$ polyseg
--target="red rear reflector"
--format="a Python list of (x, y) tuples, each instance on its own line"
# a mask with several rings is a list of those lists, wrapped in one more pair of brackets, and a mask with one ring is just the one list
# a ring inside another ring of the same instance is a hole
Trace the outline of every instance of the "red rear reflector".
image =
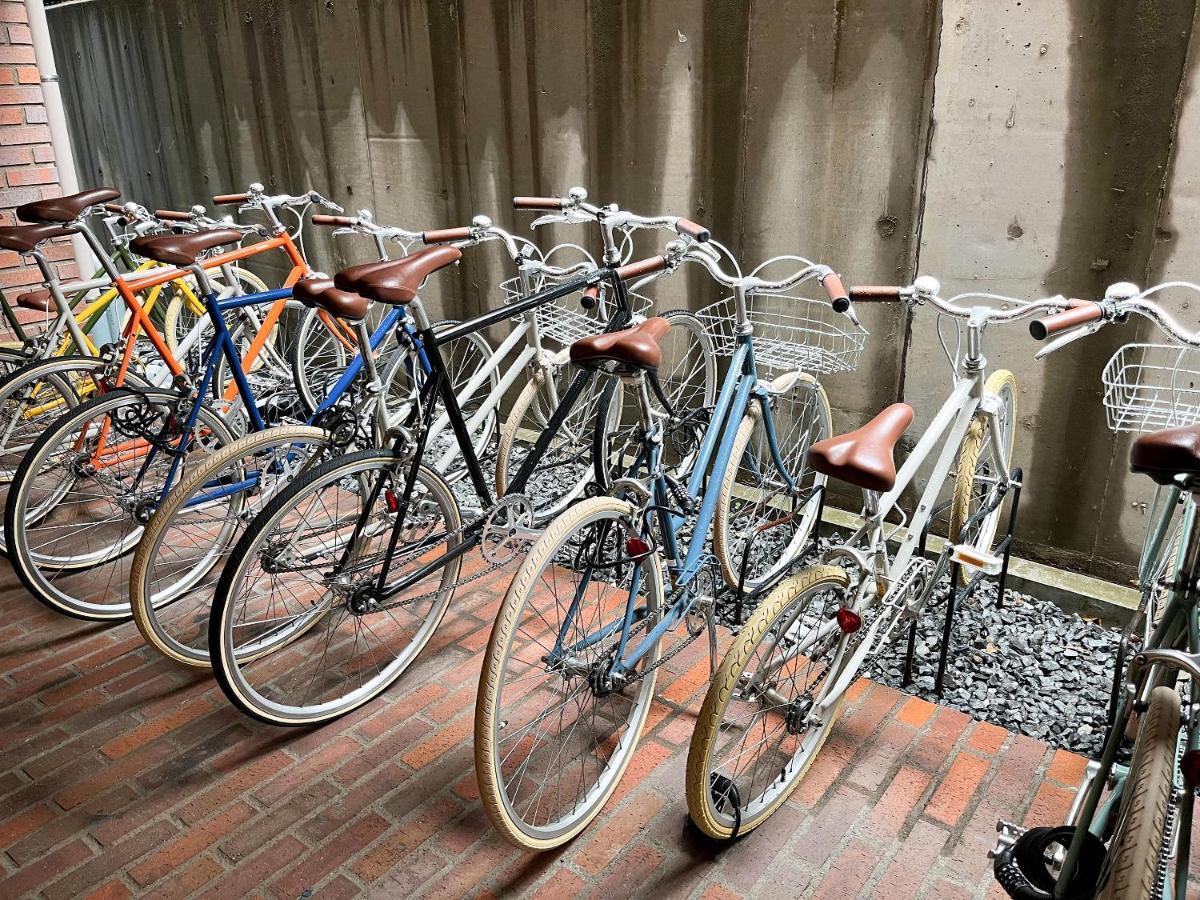
[(862, 623), (859, 615), (852, 610), (847, 608), (839, 608), (836, 614), (836, 618), (839, 626), (845, 633), (853, 633), (860, 629)]
[(1184, 753), (1181, 762), (1181, 772), (1186, 785), (1190, 789), (1194, 789), (1200, 782), (1200, 750), (1191, 750)]
[(390, 513), (395, 513), (398, 511), (399, 505), (397, 497), (392, 489), (385, 489), (385, 502)]
[(631, 556), (640, 556), (648, 554), (650, 550), (648, 543), (639, 537), (631, 537), (627, 539), (626, 546), (627, 553)]

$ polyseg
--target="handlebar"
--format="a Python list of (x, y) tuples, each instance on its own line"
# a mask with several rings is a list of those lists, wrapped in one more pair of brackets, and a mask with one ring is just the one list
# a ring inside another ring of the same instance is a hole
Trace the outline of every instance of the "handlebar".
[(436, 244), (459, 241), (470, 240), (473, 236), (472, 226), (463, 226), (461, 227), (447, 228), (427, 231), (422, 233), (422, 241), (426, 244)]
[(887, 302), (900, 300), (903, 288), (896, 286), (854, 286), (849, 289), (848, 294), (850, 302)]
[(615, 270), (616, 276), (622, 280), (628, 280), (650, 274), (665, 271), (669, 264), (668, 257), (659, 255), (621, 266)]
[(831, 270), (818, 278), (825, 290), (834, 310), (840, 313), (846, 313), (850, 308), (850, 300), (849, 295), (844, 286), (839, 275), (832, 271)]
[(240, 204), (247, 201), (250, 195), (247, 193), (235, 193), (233, 194), (228, 194), (214, 195), (212, 199), (213, 203), (217, 205), (225, 205)]
[(571, 204), (571, 200), (551, 197), (539, 197), (517, 196), (512, 199), (514, 208), (520, 210), (561, 210)]
[(153, 214), (156, 218), (164, 221), (183, 222), (187, 222), (192, 220), (192, 213), (167, 209), (156, 209)]
[(1029, 330), (1032, 337), (1040, 341), (1060, 332), (1103, 318), (1105, 309), (1099, 304), (1091, 301), (1071, 300), (1068, 309), (1050, 316), (1034, 320), (1029, 323)]
[(338, 215), (314, 214), (311, 218), (311, 223), (318, 226), (337, 227), (352, 227), (356, 224), (357, 220), (352, 217)]

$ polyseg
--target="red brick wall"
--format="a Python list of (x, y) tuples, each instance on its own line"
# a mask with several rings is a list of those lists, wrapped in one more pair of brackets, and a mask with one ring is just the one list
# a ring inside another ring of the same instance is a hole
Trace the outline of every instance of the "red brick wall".
[[(13, 224), (13, 207), (30, 201), (60, 195), (41, 87), (23, 0), (0, 0), (0, 223)], [(0, 250), (0, 287), (10, 294), (20, 287), (39, 283), (42, 277), (36, 266), (26, 264), (18, 254)], [(69, 241), (48, 248), (47, 254), (55, 263), (61, 277), (72, 278), (78, 275)]]

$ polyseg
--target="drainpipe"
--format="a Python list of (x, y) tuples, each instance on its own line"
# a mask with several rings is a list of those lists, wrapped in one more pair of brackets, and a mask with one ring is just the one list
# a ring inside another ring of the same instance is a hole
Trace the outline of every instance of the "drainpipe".
[[(61, 189), (65, 195), (80, 191), (67, 125), (44, 6), (42, 0), (24, 0), (36, 62), (40, 75), (49, 132)], [(72, 238), (75, 258), (81, 277), (88, 278), (99, 266), (83, 236), (76, 235)]]

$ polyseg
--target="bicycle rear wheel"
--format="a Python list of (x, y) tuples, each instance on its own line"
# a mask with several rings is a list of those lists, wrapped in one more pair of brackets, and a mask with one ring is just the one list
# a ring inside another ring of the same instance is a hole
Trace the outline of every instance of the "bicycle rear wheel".
[(626, 542), (639, 511), (626, 502), (600, 497), (581, 501), (555, 520), (534, 544), (504, 598), (484, 659), (475, 717), (475, 761), (481, 796), (492, 823), (510, 842), (528, 849), (548, 849), (571, 840), (598, 814), (617, 786), (633, 755), (653, 697), (659, 646), (657, 639), (633, 669), (639, 678), (627, 680), (624, 687), (606, 682), (621, 634), (620, 626), (629, 602), (637, 609), (629, 650), (640, 643), (658, 621), (662, 604), (662, 570), (657, 556), (651, 553), (636, 564), (628, 560)]
[(331, 443), (329, 432), (310, 426), (282, 426), (244, 436), (203, 461), (169, 494), (150, 519), (139, 542), (130, 567), (129, 593), (134, 619), (147, 642), (168, 657), (186, 665), (209, 668), (208, 633), (213, 592), (232, 547), (267, 503), (297, 476), (314, 468), (329, 454)]
[(844, 693), (821, 722), (810, 722), (809, 711), (829, 672), (836, 670), (841, 632), (832, 616), (844, 598), (849, 576), (840, 568), (821, 565), (782, 582), (758, 608), (740, 632), (708, 689), (689, 748), (686, 785), (689, 812), (695, 824), (710, 837), (725, 840), (758, 828), (787, 799), (808, 770), (828, 736), (840, 710)]
[(95, 621), (131, 616), (128, 592), (130, 553), (141, 537), (145, 517), (164, 489), (173, 462), (184, 447), (176, 477), (183, 477), (202, 457), (233, 439), (219, 414), (202, 406), (195, 430), (184, 432), (178, 415), (179, 395), (171, 392), (122, 388), (86, 402), (56, 422), (31, 448), (14, 477), (5, 508), (5, 536), (15, 572), (30, 592), (43, 603), (68, 615)]
[[(217, 681), (235, 706), (254, 718), (276, 725), (310, 725), (330, 721), (367, 703), (397, 680), (425, 647), (447, 611), (461, 569), (459, 508), (445, 479), (421, 465), (407, 507), (401, 502), (411, 465), (387, 450), (366, 450), (325, 462), (278, 494), (248, 528), (231, 553), (216, 587), (209, 625), (209, 648)], [(397, 596), (385, 597), (377, 585), (400, 509), (405, 519), (384, 591), (433, 559), (451, 554), (442, 565)]]

